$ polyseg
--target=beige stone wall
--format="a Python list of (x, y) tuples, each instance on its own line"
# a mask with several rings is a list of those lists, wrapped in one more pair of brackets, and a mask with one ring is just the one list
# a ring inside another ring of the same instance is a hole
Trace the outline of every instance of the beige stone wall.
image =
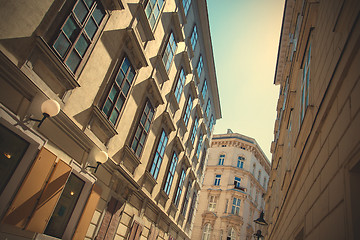
[[(254, 139), (245, 136), (240, 134), (221, 134), (219, 135), (213, 135), (212, 146), (209, 150), (209, 154), (206, 169), (203, 186), (199, 196), (199, 203), (193, 230), (192, 239), (202, 239), (204, 229), (207, 223), (211, 225), (211, 234), (209, 239), (226, 239), (228, 232), (232, 227), (235, 230), (234, 239), (251, 239), (253, 233), (257, 230), (253, 220), (258, 218), (260, 211), (264, 209), (264, 200), (262, 196), (266, 190), (263, 186), (263, 179), (269, 179), (269, 174), (270, 164), (265, 155), (261, 154), (259, 159), (255, 153), (262, 153), (262, 151)], [(232, 205), (234, 196), (241, 200), (239, 214), (232, 214)], [(241, 178), (240, 186), (244, 189), (238, 189), (234, 188), (234, 183), (235, 177)], [(243, 168), (237, 167), (238, 157), (240, 156), (245, 158)], [(216, 200), (216, 206), (214, 210), (209, 208), (210, 200), (214, 196)], [(214, 185), (215, 175), (221, 175), (220, 186)], [(219, 166), (219, 159), (220, 155), (225, 155), (224, 164)], [(257, 179), (258, 170), (262, 172), (260, 183)], [(253, 164), (255, 164), (255, 176), (252, 174)]]
[[(358, 170), (359, 129), (360, 123), (358, 102), (360, 94), (359, 81), (359, 42), (360, 32), (359, 15), (360, 5), (358, 1), (306, 1), (302, 9), (302, 1), (291, 2), (287, 0), (275, 79), (275, 83), (285, 90), (286, 77), (289, 77), (289, 92), (282, 93), (279, 99), (278, 117), (274, 132), (279, 132), (273, 144), (273, 156), (271, 176), (268, 188), (265, 219), (270, 223), (266, 235), (267, 239), (358, 239), (358, 208), (353, 203), (359, 200), (358, 192), (354, 187)], [(311, 54), (309, 96), (309, 105), (306, 110), (304, 120), (300, 126), (300, 102), (302, 65), (309, 45), (311, 43)], [(303, 15), (297, 46), (293, 61), (288, 61), (292, 47), (288, 39), (289, 33), (295, 33), (295, 23), (298, 13)], [(282, 111), (284, 94), (288, 95)]]

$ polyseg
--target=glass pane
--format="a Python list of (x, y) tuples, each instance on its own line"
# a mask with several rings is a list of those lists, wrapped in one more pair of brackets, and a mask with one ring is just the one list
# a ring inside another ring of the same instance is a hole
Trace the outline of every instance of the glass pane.
[(151, 121), (154, 113), (154, 110), (152, 109), (148, 117)]
[(160, 10), (163, 5), (164, 1), (165, 0), (159, 0), (158, 3), (160, 7)]
[(117, 101), (116, 104), (116, 108), (120, 111), (122, 108), (124, 101), (123, 96), (120, 96)]
[(145, 114), (143, 114), (140, 120), (140, 122), (143, 126), (144, 125), (147, 118)]
[(134, 78), (135, 74), (135, 73), (134, 69), (131, 68), (130, 72), (128, 74), (128, 79), (131, 84)]
[(146, 15), (148, 19), (150, 18), (151, 10), (150, 4), (148, 4), (145, 10)]
[(111, 92), (110, 90), (109, 98), (110, 98), (113, 103), (115, 99), (115, 98), (117, 95), (119, 91), (116, 87), (112, 87)]
[(124, 60), (121, 66), (121, 68), (125, 74), (127, 73), (128, 69), (130, 66), (131, 65), (128, 59), (129, 58), (124, 58)]
[(85, 27), (85, 30), (90, 39), (94, 39), (93, 38), (97, 30), (97, 27), (93, 19), (94, 18), (90, 18), (88, 22)]
[(140, 138), (141, 133), (142, 131), (140, 127), (138, 127), (138, 128), (135, 135), (136, 138)]
[(86, 51), (88, 48), (90, 44), (88, 43), (86, 38), (85, 38), (83, 34), (82, 34), (79, 39), (75, 46), (76, 49), (82, 58), (84, 56)]
[(144, 111), (147, 115), (149, 111), (149, 105), (148, 102), (145, 106)]
[(56, 237), (61, 238), (63, 234), (77, 202), (85, 182), (73, 174), (71, 174), (67, 182), (60, 198), (57, 204), (48, 224), (44, 233), (48, 235)]
[(157, 5), (154, 9), (154, 13), (153, 13), (156, 20), (158, 18), (160, 11), (158, 6)]
[(145, 139), (146, 138), (146, 134), (143, 134), (140, 139), (140, 144), (143, 145), (144, 145)]
[(144, 127), (146, 132), (148, 132), (150, 125), (151, 121), (150, 123), (150, 120), (148, 120), (145, 125), (145, 127)]
[(119, 86), (121, 86), (123, 80), (125, 76), (124, 75), (122, 71), (120, 70), (116, 78), (116, 81)]
[(76, 53), (77, 52), (73, 50), (70, 55), (66, 62), (66, 64), (70, 69), (73, 72), (75, 72), (77, 68), (81, 61), (81, 60), (80, 56)]
[(109, 118), (110, 112), (110, 111), (113, 105), (110, 100), (107, 100), (105, 104), (104, 103), (103, 111)]
[(101, 22), (105, 15), (105, 11), (98, 5), (97, 6), (93, 13), (93, 16), (98, 25), (100, 25)]
[(94, 0), (85, 0), (85, 2), (89, 9), (90, 7), (91, 9), (91, 7), (94, 2)]
[(66, 53), (70, 46), (70, 43), (64, 35), (65, 34), (61, 33), (56, 41), (53, 46), (58, 53), (59, 53), (61, 57), (64, 57)]
[(75, 15), (79, 21), (79, 22), (83, 23), (83, 22), (85, 19), (89, 11), (88, 10), (82, 1), (80, 0), (77, 4), (74, 10)]
[(138, 141), (135, 137), (133, 140), (133, 142), (131, 147), (135, 152), (137, 145)]
[(72, 16), (70, 17), (69, 17), (66, 23), (63, 28), (63, 31), (72, 43), (75, 41), (79, 33), (80, 29), (79, 27), (74, 20)]
[(125, 81), (123, 86), (122, 91), (125, 96), (127, 96), (128, 92), (130, 88), (130, 84), (126, 81)]
[(2, 125), (0, 125), (0, 194), (1, 194), (18, 165), (26, 151), (29, 145), (29, 143), (8, 129)]
[(119, 114), (116, 110), (113, 110), (109, 119), (110, 121), (111, 122), (115, 125), (117, 119)]
[(136, 151), (136, 155), (139, 156), (140, 156), (141, 152), (143, 147), (140, 145), (138, 145), (138, 147)]
[(156, 20), (154, 17), (154, 15), (152, 15), (150, 19), (150, 24), (151, 28), (153, 28), (155, 24)]

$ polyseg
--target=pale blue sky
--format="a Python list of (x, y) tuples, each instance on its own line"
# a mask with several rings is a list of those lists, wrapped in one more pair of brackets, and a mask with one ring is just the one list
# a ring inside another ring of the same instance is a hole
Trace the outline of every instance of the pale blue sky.
[(279, 88), (273, 84), (283, 10), (284, 0), (207, 0), (211, 33), (222, 112), (222, 119), (218, 120), (215, 126), (214, 133), (225, 133), (229, 127), (234, 132), (255, 138), (271, 162), (270, 146), (273, 139), (273, 132), (276, 113), (276, 106), (279, 93)]

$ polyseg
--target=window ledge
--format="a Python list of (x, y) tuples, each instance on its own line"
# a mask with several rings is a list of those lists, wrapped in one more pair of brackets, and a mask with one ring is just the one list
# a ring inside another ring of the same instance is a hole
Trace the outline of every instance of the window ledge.
[(162, 56), (160, 55), (158, 55), (157, 58), (157, 69), (160, 73), (161, 77), (162, 77), (163, 81), (164, 82), (170, 79), (168, 73), (162, 60)]
[(204, 122), (202, 122), (200, 128), (204, 136), (206, 133), (206, 127)]
[(175, 110), (175, 112), (180, 109), (179, 103), (177, 102), (174, 91), (170, 91), (169, 96), (170, 94), (170, 100)]
[(183, 5), (183, 0), (180, 0), (179, 2), (178, 0), (179, 6), (178, 5), (179, 11), (183, 20), (183, 21), (184, 26), (187, 22), (187, 19), (185, 13), (185, 11)]
[(148, 83), (147, 90), (151, 98), (153, 98), (153, 99), (155, 103), (155, 107), (157, 107), (165, 103), (165, 101), (160, 91), (159, 87), (154, 78), (149, 78), (148, 81), (149, 81)]
[(62, 84), (65, 88), (67, 90), (73, 89), (77, 87), (80, 87), (80, 85), (75, 79), (74, 74), (69, 71), (67, 67), (62, 61), (62, 60), (58, 58), (56, 54), (45, 41), (42, 37), (38, 36), (36, 39), (36, 46), (38, 50), (40, 50), (43, 55), (39, 57), (39, 54), (34, 53), (31, 60), (32, 64), (36, 64), (37, 60), (43, 56), (45, 56), (45, 60), (48, 65), (49, 63), (51, 68), (55, 68), (56, 73), (58, 79), (60, 84)]
[(185, 146), (184, 145), (179, 137), (180, 136), (175, 136), (174, 141), (174, 145), (177, 149), (179, 152), (179, 153), (184, 151), (185, 150)]
[(144, 177), (144, 181), (142, 186), (146, 188), (150, 194), (151, 193), (152, 193), (153, 188), (154, 188), (157, 183), (156, 178), (155, 180), (153, 176), (152, 176), (148, 170), (145, 170)]
[(196, 88), (194, 80), (191, 80), (189, 84), (190, 84), (190, 89), (192, 93), (192, 95), (194, 99), (198, 98), (197, 88)]
[(137, 12), (139, 19), (144, 31), (146, 38), (150, 41), (155, 39), (152, 29), (146, 15), (145, 10), (141, 3), (139, 3)]
[(160, 196), (165, 200), (165, 203), (169, 198), (169, 197), (162, 188), (161, 188), (159, 192)]
[(184, 121), (184, 120), (182, 116), (179, 121), (179, 126), (183, 131), (184, 135), (188, 130), (187, 127)]
[(185, 50), (181, 53), (182, 55), (182, 59), (184, 68), (187, 75), (191, 73), (192, 71), (192, 69), (189, 56), (187, 50)]
[[(108, 120), (105, 116), (103, 112), (95, 105), (93, 105), (92, 110), (92, 118), (89, 124), (90, 128), (91, 131), (104, 143), (105, 143), (112, 137), (118, 134), (118, 133), (115, 128)], [(106, 137), (103, 136), (105, 135)]]
[(169, 132), (168, 134), (176, 129), (171, 116), (170, 115), (167, 111), (165, 111), (161, 114), (163, 115), (162, 120), (162, 121), (165, 125), (167, 128)]
[(197, 84), (199, 84), (200, 83), (200, 79), (198, 75), (197, 69), (195, 68), (193, 72), (194, 77)]
[[(123, 152), (124, 160), (127, 159), (131, 160), (129, 161), (128, 161), (132, 166), (131, 170), (130, 168), (129, 170), (132, 174), (135, 170), (141, 163), (140, 159), (139, 159), (130, 147), (126, 144), (124, 146)], [(124, 164), (125, 166), (128, 164)]]
[(178, 42), (181, 42), (185, 40), (183, 39), (185, 39), (183, 30), (182, 30), (179, 16), (178, 12), (172, 12), (172, 18), (174, 29), (174, 31), (176, 35)]
[(191, 60), (194, 56), (194, 49), (192, 48), (191, 39), (190, 37), (186, 39), (187, 47), (185, 51), (188, 51), (189, 57)]
[(182, 159), (183, 163), (186, 168), (188, 168), (192, 165), (191, 164), (187, 155), (185, 153)]
[(203, 115), (201, 107), (199, 103), (198, 103), (195, 108), (196, 108), (196, 111), (197, 115), (200, 119), (203, 118)]
[(140, 41), (133, 28), (127, 28), (126, 31), (128, 36), (127, 41), (127, 46), (132, 54), (135, 58), (137, 63), (137, 68), (145, 67), (149, 65), (147, 61), (147, 56), (146, 58), (145, 53)]

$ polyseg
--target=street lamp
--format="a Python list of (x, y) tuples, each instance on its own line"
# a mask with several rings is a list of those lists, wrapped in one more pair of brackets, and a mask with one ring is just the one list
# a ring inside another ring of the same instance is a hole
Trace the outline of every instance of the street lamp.
[(261, 230), (257, 230), (257, 231), (254, 235), (254, 237), (258, 240), (265, 238), (264, 237), (262, 234)]
[(51, 99), (47, 99), (49, 100), (44, 101), (41, 106), (41, 111), (43, 115), (43, 118), (41, 119), (35, 119), (30, 117), (29, 119), (33, 121), (39, 122), (38, 127), (40, 127), (44, 120), (49, 117), (53, 117), (57, 115), (60, 111), (60, 104), (56, 101)]
[[(263, 226), (268, 225), (266, 221), (264, 219), (264, 213), (262, 210), (258, 219), (254, 220), (255, 223), (260, 225)], [(264, 238), (264, 236), (262, 234), (261, 230), (257, 230), (257, 231), (254, 235), (254, 237), (258, 240)]]
[(99, 166), (100, 165), (106, 162), (108, 158), (108, 154), (104, 151), (98, 151), (94, 154), (94, 158), (97, 164), (96, 166), (88, 166), (85, 168), (91, 168), (95, 169), (94, 172), (95, 174)]

